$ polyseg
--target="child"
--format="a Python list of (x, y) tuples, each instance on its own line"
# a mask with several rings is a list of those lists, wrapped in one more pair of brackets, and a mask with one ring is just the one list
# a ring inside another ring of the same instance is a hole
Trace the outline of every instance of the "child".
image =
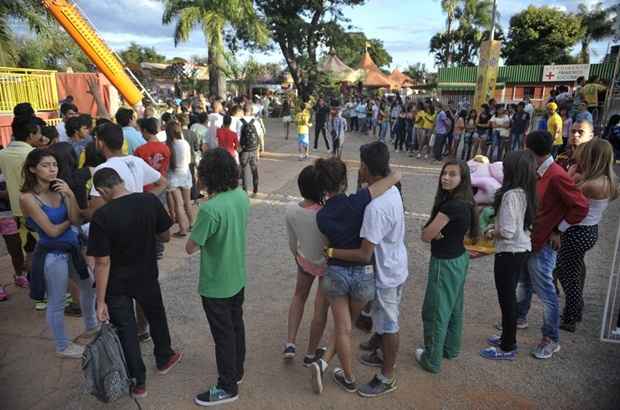
[(216, 133), (216, 137), (218, 146), (224, 149), (232, 155), (238, 165), (239, 163), (239, 156), (238, 151), (239, 145), (239, 141), (238, 137), (236, 133), (230, 129), (232, 122), (232, 117), (229, 115), (225, 115), (223, 121), (223, 126), (217, 129)]
[(480, 351), (480, 355), (486, 359), (497, 360), (514, 360), (516, 355), (517, 306), (516, 291), (517, 283), (522, 270), (526, 268), (527, 257), (531, 249), (530, 231), (535, 217), (536, 201), (536, 166), (535, 159), (529, 151), (516, 151), (507, 155), (503, 162), (504, 179), (502, 188), (497, 191), (494, 204), (495, 214), (495, 224), (490, 226), (484, 235), (489, 239), (496, 239), (496, 250), (494, 266), (495, 282), (500, 306), (502, 313), (502, 336), (493, 336), (488, 339), (489, 347)]
[(422, 240), (431, 243), (431, 256), (429, 270), (429, 278), (425, 295), (422, 313), (424, 328), (424, 348), (416, 348), (416, 360), (426, 370), (433, 373), (439, 373), (442, 358), (454, 358), (458, 356), (461, 345), (463, 314), (464, 284), (469, 265), (469, 256), (462, 243), (466, 234), (476, 243), (479, 235), (478, 215), (475, 209), (469, 169), (465, 162), (449, 159), (444, 165), (441, 172), (431, 217), (425, 226), (422, 235)]
[(313, 125), (310, 123), (311, 115), (310, 108), (310, 104), (306, 103), (302, 111), (296, 114), (295, 119), (297, 125), (298, 133), (298, 139), (299, 161), (304, 160), (308, 158), (309, 150), (309, 128)]

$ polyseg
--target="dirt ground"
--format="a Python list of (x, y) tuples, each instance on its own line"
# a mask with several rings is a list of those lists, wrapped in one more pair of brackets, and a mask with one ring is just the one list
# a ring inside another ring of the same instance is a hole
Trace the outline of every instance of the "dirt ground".
[[(295, 264), (288, 250), (283, 216), (286, 203), (299, 197), (296, 181), (298, 173), (308, 162), (297, 161), (295, 140), (284, 140), (281, 122), (271, 119), (268, 124), (267, 152), (259, 163), (261, 180), (259, 197), (253, 201), (248, 230), (248, 281), (246, 289), (245, 316), (247, 339), (246, 377), (237, 402), (224, 406), (230, 409), (334, 409), (341, 408), (372, 409), (489, 409), (528, 408), (577, 409), (617, 409), (620, 401), (620, 345), (600, 342), (598, 338), (613, 252), (612, 246), (620, 218), (620, 200), (610, 206), (601, 227), (598, 244), (587, 255), (588, 276), (586, 284), (584, 319), (576, 334), (561, 332), (561, 351), (550, 360), (540, 361), (529, 355), (529, 350), (539, 341), (543, 307), (535, 297), (529, 319), (530, 327), (518, 333), (520, 349), (516, 362), (489, 362), (478, 355), (488, 336), (494, 333), (499, 310), (493, 279), (491, 256), (473, 260), (466, 284), (463, 350), (457, 359), (444, 362), (441, 374), (433, 375), (422, 370), (415, 362), (414, 351), (422, 342), (421, 310), (426, 281), (429, 246), (419, 240), (421, 227), (430, 212), (440, 166), (408, 158), (402, 153), (394, 153), (392, 163), (403, 175), (403, 189), (407, 213), (407, 242), (410, 274), (401, 308), (401, 346), (397, 370), (399, 389), (394, 393), (378, 399), (366, 399), (342, 391), (326, 375), (325, 390), (321, 397), (312, 393), (309, 371), (300, 364), (308, 335), (311, 305), (309, 300), (298, 338), (298, 357), (291, 363), (284, 363), (281, 355), (286, 336), (287, 309), (295, 286)], [(44, 312), (35, 312), (26, 292), (9, 284), (10, 300), (0, 303), (0, 409), (132, 409), (137, 407), (129, 398), (105, 405), (82, 391), (82, 377), (79, 360), (63, 360), (56, 357)], [(166, 376), (156, 375), (151, 343), (143, 345), (147, 376), (148, 397), (139, 401), (143, 409), (194, 409), (193, 397), (216, 381), (214, 346), (197, 292), (198, 256), (185, 256), (182, 241), (175, 238), (167, 247), (160, 269), (160, 279), (174, 347), (185, 352), (184, 361)], [(344, 148), (349, 167), (350, 187), (355, 187), (359, 146), (373, 137), (350, 133)], [(0, 283), (11, 283), (10, 261), (4, 250), (0, 259)], [(66, 318), (69, 334), (77, 338), (83, 329), (80, 319)], [(369, 380), (374, 371), (355, 362), (354, 367), (359, 382)], [(354, 345), (368, 336), (355, 329)], [(314, 156), (327, 156), (324, 146)]]

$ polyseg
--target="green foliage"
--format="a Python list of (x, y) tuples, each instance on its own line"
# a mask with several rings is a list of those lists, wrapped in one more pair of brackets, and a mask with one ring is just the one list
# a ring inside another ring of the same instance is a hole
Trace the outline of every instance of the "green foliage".
[(339, 38), (335, 38), (331, 40), (329, 45), (333, 48), (339, 58), (346, 64), (354, 68), (358, 65), (365, 51), (366, 44), (368, 44), (368, 51), (374, 62), (380, 67), (388, 66), (392, 61), (392, 57), (384, 47), (383, 41), (376, 39), (368, 39), (365, 34), (360, 32), (352, 33), (343, 33)]
[(613, 36), (615, 32), (614, 27), (618, 20), (617, 12), (613, 8), (605, 9), (600, 2), (589, 8), (584, 4), (579, 4), (577, 15), (581, 20), (581, 48), (579, 56), (579, 62), (584, 63), (589, 63), (590, 59), (589, 49), (592, 41), (599, 41)]
[(416, 63), (415, 65), (411, 65), (406, 68), (403, 72), (403, 74), (407, 75), (418, 83), (420, 83), (424, 81), (428, 75), (428, 72), (425, 64), (421, 63)]
[(532, 64), (541, 65), (554, 63), (559, 64), (575, 62), (570, 55), (570, 50), (577, 42), (581, 35), (581, 21), (577, 16), (549, 7), (539, 7), (529, 6), (527, 9), (511, 17), (508, 35), (508, 41), (503, 49), (502, 55), (506, 60), (506, 65)]
[(154, 47), (144, 47), (134, 42), (131, 42), (128, 48), (119, 52), (119, 54), (126, 64), (136, 65), (139, 66), (143, 62), (161, 63), (165, 62), (166, 58), (162, 55), (157, 53)]
[(18, 60), (17, 48), (15, 46), (15, 37), (11, 25), (11, 21), (25, 22), (30, 29), (38, 33), (44, 30), (48, 22), (48, 16), (46, 11), (37, 0), (0, 0), (0, 65), (15, 65)]

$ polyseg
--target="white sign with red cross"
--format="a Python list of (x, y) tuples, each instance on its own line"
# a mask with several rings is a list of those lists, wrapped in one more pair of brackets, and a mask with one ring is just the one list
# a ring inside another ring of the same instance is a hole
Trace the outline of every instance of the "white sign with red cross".
[(574, 64), (572, 65), (545, 65), (543, 69), (542, 82), (572, 82), (583, 76), (586, 81), (589, 78), (590, 64)]

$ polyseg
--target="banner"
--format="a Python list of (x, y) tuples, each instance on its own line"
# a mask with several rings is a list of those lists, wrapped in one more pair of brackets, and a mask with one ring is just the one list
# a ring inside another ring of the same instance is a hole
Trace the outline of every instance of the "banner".
[(577, 78), (582, 77), (586, 80), (589, 78), (590, 64), (573, 64), (571, 65), (544, 65), (543, 71), (542, 82), (573, 82), (577, 80)]
[(474, 108), (479, 111), (482, 104), (487, 103), (489, 99), (494, 98), (494, 95), (498, 72), (498, 68), (501, 45), (501, 42), (497, 40), (488, 40), (481, 43), (479, 55), (479, 64), (477, 73), (476, 88), (474, 100)]

